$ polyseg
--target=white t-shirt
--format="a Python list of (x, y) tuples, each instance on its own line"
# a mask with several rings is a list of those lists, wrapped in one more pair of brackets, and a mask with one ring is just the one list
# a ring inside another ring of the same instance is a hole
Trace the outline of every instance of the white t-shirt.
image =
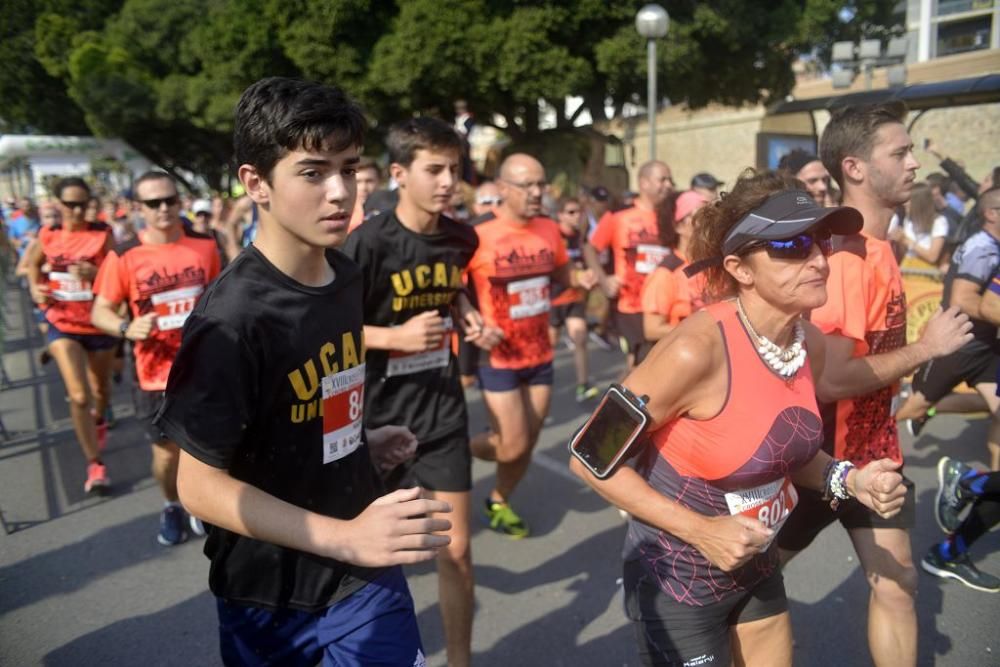
[[(922, 232), (918, 232), (910, 218), (906, 218), (903, 224), (903, 234), (910, 241), (912, 245), (920, 248), (924, 250), (929, 250), (935, 238), (947, 237), (949, 232), (949, 225), (947, 219), (943, 216), (937, 216), (932, 225), (930, 233)], [(890, 232), (899, 227), (899, 217), (894, 215), (889, 228)], [(908, 253), (910, 256), (915, 255), (915, 251), (911, 248)]]

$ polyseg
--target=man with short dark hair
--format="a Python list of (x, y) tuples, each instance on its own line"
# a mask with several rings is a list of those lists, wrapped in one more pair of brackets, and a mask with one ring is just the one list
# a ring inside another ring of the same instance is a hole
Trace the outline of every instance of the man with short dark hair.
[[(194, 516), (188, 522), (178, 496), (176, 483), (179, 449), (152, 421), (160, 406), (172, 362), (180, 346), (182, 327), (207, 286), (220, 272), (220, 255), (214, 238), (185, 228), (180, 216), (180, 201), (174, 179), (166, 173), (156, 172), (140, 179), (134, 187), (135, 199), (141, 202), (145, 227), (135, 239), (116, 246), (101, 265), (94, 281), (95, 298), (91, 316), (94, 326), (108, 334), (132, 341), (138, 387), (134, 391), (135, 415), (142, 425), (153, 454), (152, 471), (166, 502), (160, 516), (159, 543), (165, 546), (178, 545), (188, 539), (188, 526), (194, 535), (205, 535), (204, 528)], [(122, 303), (127, 303), (130, 317), (124, 318), (119, 314)]]
[(718, 190), (724, 184), (711, 174), (706, 172), (702, 172), (695, 175), (691, 180), (690, 189), (704, 197), (709, 201), (713, 201), (718, 198)]
[(366, 347), (366, 411), (370, 427), (405, 423), (419, 440), (415, 458), (400, 465), (390, 479), (416, 482), (426, 490), (428, 496), (448, 503), (453, 510), (449, 544), (437, 553), (440, 607), (446, 639), (448, 665), (466, 667), (471, 663), (471, 634), (474, 609), (474, 585), (469, 530), (471, 474), (467, 411), (456, 358), (452, 351), (452, 334), (458, 332), (467, 342), (487, 348), (499, 340), (496, 330), (488, 330), (466, 296), (463, 275), (479, 244), (474, 229), (442, 215), (458, 185), (462, 143), (456, 131), (442, 120), (421, 116), (392, 125), (387, 136), (391, 175), (398, 184), (399, 202), (395, 209), (372, 218), (349, 236), (344, 253), (359, 265), (364, 279), (364, 328)]
[[(897, 381), (927, 360), (951, 353), (968, 339), (969, 319), (954, 308), (931, 318), (917, 342), (906, 345), (906, 306), (901, 275), (886, 233), (895, 210), (909, 199), (918, 164), (913, 155), (913, 145), (905, 126), (906, 107), (900, 103), (842, 108), (833, 114), (819, 145), (824, 166), (843, 190), (844, 204), (860, 211), (865, 221), (861, 233), (837, 238), (834, 254), (830, 255), (826, 304), (812, 311), (810, 318), (826, 335), (824, 370), (816, 384), (825, 430), (824, 449), (834, 457), (859, 468), (877, 459), (890, 458), (902, 466), (902, 455), (891, 405)], [(907, 481), (909, 492), (901, 514), (887, 520), (853, 500), (839, 506), (809, 489), (799, 488), (800, 502), (777, 537), (784, 563), (807, 546), (828, 525), (838, 520), (849, 532), (870, 587), (868, 633), (871, 654), (877, 667), (916, 665), (917, 625), (914, 601), (917, 581), (908, 534), (915, 518), (913, 484)]]
[(366, 125), (361, 109), (337, 88), (274, 76), (245, 89), (236, 108), (234, 140), (239, 179), (260, 213), (257, 237), (209, 287), (185, 323), (183, 344), (173, 365), (157, 425), (182, 448), (177, 487), (184, 506), (211, 525), (204, 552), (213, 560), (208, 582), (217, 600), (222, 661), (229, 665), (312, 664), (425, 666), (413, 604), (400, 564), (431, 560), (447, 542), (448, 521), (431, 515), (448, 511), (447, 502), (422, 498), (419, 487), (385, 494), (375, 466), (395, 465), (414, 450), (416, 442), (405, 428), (364, 429), (365, 380), (361, 274), (356, 264), (334, 249), (345, 241), (355, 196), (355, 176)]
[(802, 149), (794, 149), (782, 157), (777, 168), (786, 171), (793, 176), (803, 182), (807, 191), (813, 198), (819, 206), (828, 206), (832, 204), (828, 200), (830, 188), (830, 175), (820, 159), (816, 156)]

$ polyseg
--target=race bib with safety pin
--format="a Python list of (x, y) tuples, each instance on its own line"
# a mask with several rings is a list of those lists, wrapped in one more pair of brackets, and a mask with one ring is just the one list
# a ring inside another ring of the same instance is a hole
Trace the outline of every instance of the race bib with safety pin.
[(165, 331), (181, 328), (192, 311), (204, 288), (200, 285), (189, 287), (181, 288), (153, 294), (151, 300), (157, 316), (156, 323), (158, 330)]
[(550, 281), (547, 275), (528, 279), (510, 282), (507, 286), (507, 293), (510, 298), (510, 318), (514, 320), (526, 318), (546, 313), (550, 310), (549, 289)]
[(643, 274), (648, 274), (653, 272), (656, 268), (670, 253), (669, 249), (662, 246), (651, 244), (640, 244), (637, 246), (636, 267), (636, 272)]
[(322, 378), (323, 422), (323, 463), (327, 464), (341, 459), (355, 451), (362, 441), (365, 364), (360, 365)]
[(768, 544), (769, 546), (798, 502), (798, 496), (794, 485), (788, 477), (750, 489), (726, 493), (725, 498), (731, 515), (740, 514), (759, 521), (774, 532)]
[(437, 349), (416, 353), (410, 353), (391, 350), (387, 365), (386, 377), (390, 377), (417, 373), (433, 369), (447, 367), (449, 363), (451, 352), (450, 348), (451, 334), (454, 325), (451, 317), (444, 317), (443, 322), (445, 333)]
[(60, 301), (89, 301), (93, 299), (92, 287), (90, 281), (83, 280), (69, 273), (61, 272), (49, 272), (49, 278), (50, 296), (54, 299)]

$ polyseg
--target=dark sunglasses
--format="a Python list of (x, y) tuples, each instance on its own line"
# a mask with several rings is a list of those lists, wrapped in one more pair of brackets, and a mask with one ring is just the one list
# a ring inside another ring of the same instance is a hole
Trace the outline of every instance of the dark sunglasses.
[(151, 209), (159, 209), (164, 204), (171, 207), (179, 203), (179, 197), (176, 195), (164, 198), (142, 200), (143, 205)]
[(85, 210), (89, 203), (89, 201), (68, 201), (60, 199), (60, 203), (67, 208), (73, 210), (79, 209), (80, 210)]
[(800, 234), (788, 239), (759, 241), (747, 246), (741, 254), (760, 249), (765, 250), (772, 259), (795, 260), (805, 260), (811, 255), (813, 244), (817, 245), (824, 256), (829, 256), (832, 251), (831, 233), (828, 229), (816, 232)]

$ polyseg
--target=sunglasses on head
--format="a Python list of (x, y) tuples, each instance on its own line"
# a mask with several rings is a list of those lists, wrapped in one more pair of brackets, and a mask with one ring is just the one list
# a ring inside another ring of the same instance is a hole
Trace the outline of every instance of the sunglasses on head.
[(60, 203), (67, 208), (73, 210), (84, 210), (88, 205), (90, 201), (69, 201), (60, 199)]
[(772, 259), (797, 260), (805, 260), (811, 255), (813, 244), (817, 245), (824, 256), (829, 256), (832, 251), (831, 233), (829, 229), (796, 235), (788, 239), (758, 241), (746, 247), (741, 254), (760, 249), (765, 250)]
[(179, 201), (177, 194), (169, 197), (153, 199), (142, 200), (143, 205), (151, 209), (159, 209), (164, 203), (169, 207), (176, 205)]

